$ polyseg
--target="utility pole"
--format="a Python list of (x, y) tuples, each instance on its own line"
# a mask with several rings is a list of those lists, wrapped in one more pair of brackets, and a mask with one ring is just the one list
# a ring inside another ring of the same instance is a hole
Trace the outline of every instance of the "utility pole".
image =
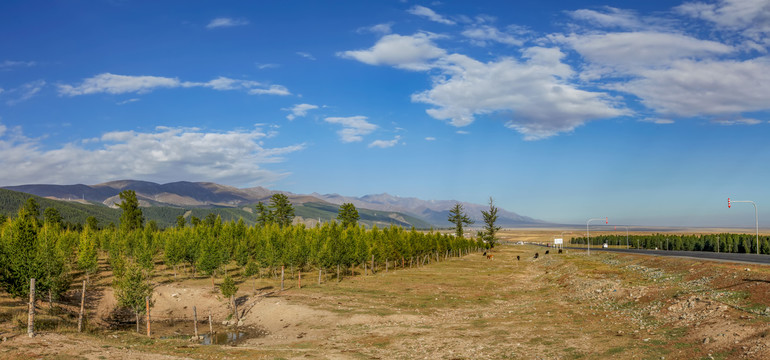
[(757, 206), (754, 202), (749, 200), (739, 201), (732, 200), (732, 202), (729, 197), (728, 200), (728, 208), (731, 208), (731, 202), (738, 203), (750, 203), (754, 206), (755, 212), (755, 218), (756, 234), (757, 252), (758, 256), (760, 254), (760, 250), (758, 238), (758, 213)]
[(586, 223), (587, 237), (587, 254), (590, 255), (590, 236), (589, 223), (592, 221), (596, 221), (605, 220), (605, 223), (608, 224), (608, 217), (605, 217), (605, 219), (598, 218), (594, 218), (588, 219)]

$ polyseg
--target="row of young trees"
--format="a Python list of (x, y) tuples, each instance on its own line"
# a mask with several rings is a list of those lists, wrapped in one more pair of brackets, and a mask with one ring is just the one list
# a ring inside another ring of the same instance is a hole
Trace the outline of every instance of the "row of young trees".
[[(704, 251), (738, 253), (757, 253), (757, 237), (753, 234), (733, 234), (729, 233), (713, 234), (690, 235), (662, 234), (658, 233), (650, 235), (628, 235), (628, 245), (632, 248), (696, 251)], [(599, 235), (590, 237), (591, 245), (600, 245), (606, 243), (610, 245), (626, 245), (627, 241), (626, 235)], [(759, 236), (760, 254), (770, 254), (770, 236)], [(570, 240), (572, 244), (586, 244), (586, 237), (576, 237)]]
[(178, 221), (175, 228), (160, 229), (152, 222), (145, 222), (134, 191), (128, 190), (120, 193), (122, 213), (120, 225), (97, 229), (96, 224), (89, 224), (81, 232), (64, 228), (57, 221), (55, 209), (46, 209), (44, 220), (40, 221), (40, 210), (33, 198), (19, 211), (18, 215), (0, 224), (0, 285), (12, 295), (23, 298), (28, 295), (30, 278), (36, 278), (38, 292), (48, 293), (50, 299), (55, 299), (68, 289), (77, 270), (88, 277), (97, 271), (99, 254), (106, 256), (114, 277), (113, 287), (119, 304), (133, 310), (138, 315), (144, 311), (146, 296), (152, 296), (150, 281), (160, 262), (177, 274), (182, 266), (187, 274), (209, 276), (225, 275), (227, 269), (234, 269), (244, 276), (268, 274), (283, 266), (301, 270), (347, 268), (367, 265), (382, 268), (387, 262), (391, 267), (408, 265), (412, 260), (467, 254), (472, 249), (484, 246), (483, 242), (434, 232), (425, 233), (394, 226), (368, 229), (357, 225), (358, 213), (352, 203), (341, 206), (337, 222), (318, 224), (315, 228), (293, 223), (293, 207), (284, 194), (275, 194), (267, 207), (261, 203), (256, 206), (258, 223), (248, 227), (243, 220), (224, 222), (218, 216), (208, 216), (201, 221)]

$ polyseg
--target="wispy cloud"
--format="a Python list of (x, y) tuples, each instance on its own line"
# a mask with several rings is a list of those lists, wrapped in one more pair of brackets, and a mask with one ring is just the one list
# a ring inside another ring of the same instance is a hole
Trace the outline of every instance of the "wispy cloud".
[(46, 83), (44, 80), (38, 80), (36, 81), (28, 82), (16, 88), (6, 91), (0, 91), (0, 93), (4, 93), (4, 97), (12, 97), (8, 100), (6, 102), (7, 105), (11, 106), (28, 100), (35, 96), (45, 87)]
[(426, 137), (425, 140), (428, 141), (434, 141), (437, 139), (434, 137)]
[(31, 67), (36, 65), (36, 62), (32, 61), (19, 61), (5, 60), (1, 62), (0, 63), (0, 70), (8, 70), (12, 68), (23, 67)]
[(140, 101), (140, 99), (138, 98), (133, 98), (118, 102), (117, 101), (117, 105), (123, 105), (131, 103)]
[(302, 117), (306, 116), (309, 110), (317, 109), (320, 108), (316, 105), (302, 103), (304, 104), (297, 104), (290, 108), (285, 108), (281, 110), (292, 112), (285, 117), (290, 121), (291, 121), (298, 117)]
[(763, 123), (763, 121), (757, 119), (749, 118), (740, 118), (736, 119), (715, 119), (711, 122), (721, 125), (725, 126), (738, 125), (757, 125)]
[(281, 65), (270, 63), (256, 63), (255, 65), (258, 69), (262, 70), (272, 68), (276, 68), (280, 66)]
[(663, 125), (666, 125), (675, 123), (675, 121), (670, 119), (660, 118), (645, 118), (638, 120), (641, 122), (645, 122)]
[(261, 129), (226, 131), (203, 131), (199, 129), (159, 127), (150, 132), (122, 131), (109, 132), (87, 142), (68, 143), (58, 148), (44, 147), (40, 140), (24, 137), (19, 128), (7, 129), (0, 123), (0, 167), (16, 170), (0, 172), (0, 183), (8, 185), (30, 183), (89, 183), (128, 178), (138, 178), (161, 182), (176, 181), (181, 178), (251, 186), (268, 184), (287, 176), (285, 172), (262, 169), (263, 165), (284, 162), (284, 156), (305, 149), (305, 144), (297, 144), (284, 147), (268, 148), (261, 143), (268, 137)]
[(376, 140), (372, 142), (367, 146), (370, 148), (376, 147), (379, 148), (387, 148), (392, 147), (398, 144), (401, 138), (398, 134), (394, 139), (390, 140)]
[(312, 55), (310, 53), (304, 52), (296, 52), (296, 54), (302, 57), (306, 58), (310, 60), (316, 60), (316, 58)]
[(337, 131), (343, 143), (358, 142), (363, 141), (363, 135), (368, 135), (378, 128), (378, 126), (368, 122), (366, 116), (352, 116), (350, 117), (328, 117), (324, 119), (328, 123), (341, 125), (344, 129)]
[(242, 19), (236, 19), (225, 17), (220, 17), (212, 20), (206, 27), (208, 29), (212, 29), (224, 27), (232, 27), (248, 25), (249, 21)]
[(177, 78), (150, 76), (132, 76), (104, 73), (86, 79), (78, 85), (59, 85), (59, 94), (66, 96), (75, 96), (102, 93), (116, 94), (133, 93), (143, 94), (159, 88), (175, 88), (204, 87), (219, 91), (228, 90), (243, 90), (251, 94), (287, 95), (291, 94), (286, 87), (279, 85), (267, 85), (256, 81), (232, 79), (224, 77), (220, 77), (206, 82), (197, 82), (181, 81)]
[(523, 45), (523, 40), (509, 33), (500, 31), (500, 30), (493, 26), (485, 25), (478, 25), (467, 29), (462, 32), (462, 35), (472, 40), (473, 43), (480, 46), (485, 46), (490, 42), (496, 42), (508, 45), (519, 46)]
[(424, 17), (432, 21), (448, 25), (455, 25), (455, 22), (444, 17), (438, 14), (431, 9), (420, 5), (416, 5), (406, 11), (413, 15), (420, 16)]
[(384, 35), (389, 34), (392, 32), (392, 27), (393, 23), (389, 22), (390, 23), (384, 23), (378, 24), (371, 26), (366, 27), (362, 27), (357, 30), (359, 33), (362, 32), (372, 32), (370, 33), (380, 34)]

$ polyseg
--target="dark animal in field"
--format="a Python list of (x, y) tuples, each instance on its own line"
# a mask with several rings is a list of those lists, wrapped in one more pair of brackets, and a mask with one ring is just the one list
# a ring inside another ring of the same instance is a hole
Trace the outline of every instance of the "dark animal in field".
[(520, 260), (520, 256), (518, 255), (516, 257), (518, 262)]
[(534, 256), (535, 260), (536, 259), (539, 257), (539, 253), (536, 252)]
[(484, 250), (483, 256), (487, 256), (487, 252), (485, 251)]
[(546, 250), (545, 255), (548, 255), (549, 254), (549, 250)]
[(495, 257), (494, 256), (493, 254), (489, 254), (485, 256), (488, 257), (486, 258), (491, 260)]
[(558, 254), (562, 254), (562, 249), (559, 249), (558, 252)]

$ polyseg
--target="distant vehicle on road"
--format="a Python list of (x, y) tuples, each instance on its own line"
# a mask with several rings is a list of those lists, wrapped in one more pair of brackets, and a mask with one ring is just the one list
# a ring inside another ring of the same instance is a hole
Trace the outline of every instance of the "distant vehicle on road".
[(606, 243), (604, 243), (602, 247), (604, 248), (608, 248), (608, 244)]

